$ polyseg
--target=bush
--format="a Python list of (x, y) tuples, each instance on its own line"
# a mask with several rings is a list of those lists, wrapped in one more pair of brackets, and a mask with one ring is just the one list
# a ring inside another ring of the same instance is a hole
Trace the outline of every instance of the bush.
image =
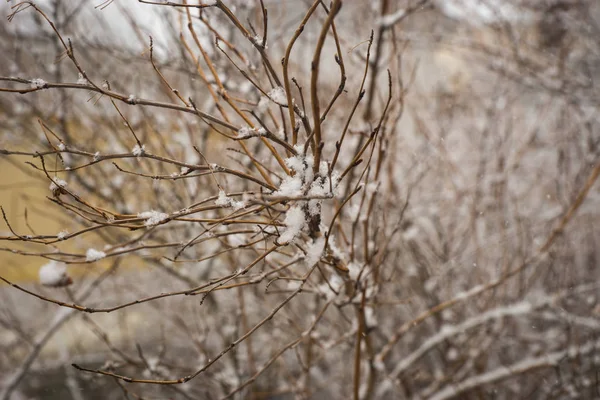
[[(65, 375), (42, 383), (63, 398), (76, 397), (77, 386), (111, 397), (168, 396), (172, 398), (477, 398), (489, 396), (594, 397), (598, 350), (598, 189), (594, 184), (600, 172), (598, 100), (587, 82), (598, 75), (593, 4), (520, 9), (527, 19), (511, 20), (491, 3), (482, 26), (448, 19), (430, 1), (382, 2), (373, 7), (337, 0), (309, 4), (269, 2), (141, 2), (127, 6), (108, 0), (93, 9), (85, 1), (46, 6), (28, 2), (12, 4), (5, 36), (0, 111), (4, 115), (2, 163), (26, 174), (32, 187), (45, 189), (44, 198), (12, 192), (22, 200), (2, 214), (7, 228), (2, 251), (18, 256), (1, 268), (5, 343), (0, 368), (8, 372), (1, 398), (36, 389), (29, 377), (62, 369)], [(22, 283), (22, 261), (34, 257), (39, 283)], [(142, 15), (153, 19), (154, 39)]]

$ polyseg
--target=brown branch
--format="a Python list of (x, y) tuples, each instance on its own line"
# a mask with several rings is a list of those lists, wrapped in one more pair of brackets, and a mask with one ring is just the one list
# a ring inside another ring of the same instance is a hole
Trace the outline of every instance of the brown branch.
[(334, 0), (331, 6), (331, 9), (321, 29), (311, 64), (311, 103), (312, 107), (314, 143), (313, 146), (314, 164), (313, 168), (316, 176), (318, 174), (320, 165), (322, 148), (321, 125), (321, 117), (318, 90), (318, 85), (319, 67), (321, 54), (328, 31), (334, 19), (341, 7), (341, 0)]

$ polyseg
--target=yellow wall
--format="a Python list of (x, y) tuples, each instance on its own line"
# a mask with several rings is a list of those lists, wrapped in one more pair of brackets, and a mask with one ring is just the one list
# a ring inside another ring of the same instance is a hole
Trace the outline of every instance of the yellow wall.
[[(25, 221), (25, 210), (27, 206), (29, 224), (36, 234), (57, 234), (61, 229), (58, 222), (49, 217), (54, 207), (45, 197), (51, 193), (43, 181), (33, 178), (13, 164), (18, 163), (23, 165), (25, 169), (31, 168), (24, 164), (25, 157), (12, 157), (13, 163), (9, 162), (6, 156), (1, 156), (0, 161), (0, 204), (3, 208), (11, 225), (16, 232), (23, 235), (32, 234)], [(0, 254), (0, 275), (10, 280), (19, 281), (29, 281), (37, 278), (38, 267), (45, 263), (44, 259), (37, 257), (30, 257), (3, 251)], [(24, 245), (11, 241), (0, 241), (0, 248), (15, 248), (24, 249)], [(0, 231), (3, 237), (10, 233), (6, 224), (2, 219)]]

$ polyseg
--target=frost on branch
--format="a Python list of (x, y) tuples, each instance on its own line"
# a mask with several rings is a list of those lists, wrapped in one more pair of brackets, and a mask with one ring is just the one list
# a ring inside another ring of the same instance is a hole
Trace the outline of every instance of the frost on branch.
[(106, 253), (104, 252), (91, 248), (87, 250), (86, 255), (86, 261), (91, 262), (96, 261), (102, 259), (106, 257)]
[(39, 280), (42, 285), (50, 287), (60, 287), (67, 286), (72, 284), (72, 279), (68, 276), (67, 271), (66, 264), (53, 260), (48, 263), (42, 266), (39, 271)]

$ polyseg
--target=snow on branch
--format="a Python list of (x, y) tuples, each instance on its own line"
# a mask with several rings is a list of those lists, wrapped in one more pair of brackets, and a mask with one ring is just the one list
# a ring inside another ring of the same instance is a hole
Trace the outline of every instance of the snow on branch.
[(106, 253), (92, 248), (91, 248), (87, 250), (86, 255), (86, 261), (90, 262), (97, 261), (106, 257)]
[(154, 226), (167, 219), (169, 216), (168, 214), (152, 210), (136, 214), (138, 218), (142, 218), (146, 220), (143, 225), (150, 226)]
[(215, 200), (215, 205), (223, 207), (231, 207), (236, 211), (242, 209), (246, 207), (246, 202), (242, 200), (241, 201), (237, 201), (230, 197), (226, 195), (225, 191), (221, 190), (220, 189), (219, 194), (219, 195), (216, 201)]
[(52, 287), (61, 287), (70, 285), (72, 283), (72, 279), (68, 276), (66, 264), (53, 260), (50, 261), (50, 262), (42, 266), (39, 271), (39, 279), (41, 284), (45, 286)]

